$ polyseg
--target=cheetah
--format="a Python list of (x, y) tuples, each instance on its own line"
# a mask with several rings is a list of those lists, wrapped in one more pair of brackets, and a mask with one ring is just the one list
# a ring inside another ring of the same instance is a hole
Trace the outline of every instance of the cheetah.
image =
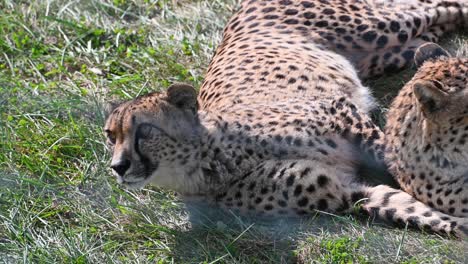
[[(416, 63), (419, 67), (418, 71), (411, 81), (406, 84), (392, 104), (387, 116), (388, 120), (385, 129), (385, 142), (386, 148), (385, 159), (392, 173), (398, 181), (402, 189), (429, 206), (452, 216), (468, 218), (468, 58), (451, 58), (448, 52), (435, 44), (426, 44), (417, 50), (415, 58)], [(426, 213), (431, 215), (431, 210)]]
[(465, 3), (450, 1), (419, 1), (418, 6), (394, 1), (383, 2), (330, 0), (302, 1), (280, 0), (276, 1), (246, 0), (225, 27), (223, 39), (210, 64), (198, 95), (194, 88), (185, 84), (174, 84), (164, 92), (154, 92), (123, 103), (111, 111), (104, 128), (112, 155), (111, 167), (118, 183), (131, 188), (139, 188), (151, 184), (176, 191), (187, 201), (200, 199), (226, 209), (241, 213), (269, 216), (294, 216), (322, 212), (344, 213), (352, 211), (353, 205), (362, 202), (362, 208), (371, 215), (394, 222), (401, 222), (437, 232), (468, 236), (468, 220), (435, 211), (428, 217), (421, 214), (431, 208), (404, 192), (385, 185), (369, 186), (359, 176), (360, 166), (369, 164), (384, 168), (384, 134), (369, 118), (369, 112), (376, 104), (368, 88), (362, 85), (360, 78), (368, 78), (388, 70), (403, 68), (413, 56), (416, 46), (425, 42), (425, 38), (436, 38), (444, 31), (465, 23), (468, 17)]

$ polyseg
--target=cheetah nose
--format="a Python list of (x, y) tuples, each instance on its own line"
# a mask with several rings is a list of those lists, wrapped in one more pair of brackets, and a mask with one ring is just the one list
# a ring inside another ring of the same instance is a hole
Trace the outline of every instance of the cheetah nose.
[(129, 160), (125, 159), (126, 160), (122, 160), (115, 164), (111, 164), (111, 166), (110, 166), (119, 176), (123, 176), (130, 167), (131, 163)]

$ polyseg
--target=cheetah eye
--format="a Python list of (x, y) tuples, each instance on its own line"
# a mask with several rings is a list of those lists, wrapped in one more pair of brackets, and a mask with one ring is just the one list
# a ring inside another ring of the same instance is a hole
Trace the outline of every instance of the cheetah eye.
[(108, 142), (112, 145), (114, 145), (116, 142), (116, 138), (115, 134), (110, 131), (111, 130), (107, 130), (105, 131)]

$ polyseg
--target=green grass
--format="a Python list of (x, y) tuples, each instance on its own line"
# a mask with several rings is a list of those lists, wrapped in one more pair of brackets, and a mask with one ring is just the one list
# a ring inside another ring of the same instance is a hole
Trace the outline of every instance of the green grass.
[[(466, 243), (416, 231), (391, 228), (363, 217), (314, 216), (308, 219), (293, 220), (285, 219), (269, 221), (239, 217), (229, 213), (202, 211), (189, 216), (186, 207), (172, 193), (154, 188), (137, 191), (122, 190), (117, 186), (108, 169), (109, 155), (103, 142), (104, 103), (112, 99), (128, 99), (149, 91), (163, 89), (176, 80), (199, 86), (208, 63), (220, 38), (223, 26), (238, 4), (233, 0), (210, 0), (188, 1), (151, 0), (22, 1), (5, 0), (0, 2), (0, 262), (11, 263), (227, 263), (279, 263), (283, 262), (360, 263), (467, 263), (468, 257)], [(399, 75), (369, 82), (385, 106), (412, 73), (408, 71)], [(462, 38), (446, 39), (446, 45), (466, 43)]]

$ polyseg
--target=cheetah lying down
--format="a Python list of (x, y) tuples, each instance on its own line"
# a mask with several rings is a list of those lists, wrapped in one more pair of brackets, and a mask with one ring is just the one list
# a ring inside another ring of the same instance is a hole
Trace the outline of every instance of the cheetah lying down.
[[(188, 85), (176, 84), (163, 93), (155, 92), (124, 103), (112, 111), (104, 127), (112, 153), (111, 167), (119, 183), (132, 188), (140, 188), (150, 183), (177, 191), (188, 199), (201, 197), (224, 208), (267, 215), (301, 215), (317, 211), (348, 212), (356, 202), (363, 201), (363, 208), (368, 212), (390, 221), (407, 223), (434, 231), (464, 236), (468, 235), (468, 220), (433, 210), (407, 193), (383, 185), (371, 187), (359, 181), (358, 166), (369, 161), (365, 156), (371, 157), (380, 166), (384, 165), (384, 135), (367, 114), (374, 106), (374, 100), (368, 89), (362, 85), (358, 76), (365, 78), (404, 67), (413, 60), (414, 50), (420, 45), (430, 40), (434, 41), (445, 31), (468, 21), (467, 3), (460, 1), (421, 1), (415, 6), (394, 1), (385, 2), (324, 0), (310, 1), (266, 1), (246, 0), (225, 28), (223, 40), (210, 65), (198, 97), (194, 89)], [(423, 215), (428, 211), (432, 212), (430, 216)]]

